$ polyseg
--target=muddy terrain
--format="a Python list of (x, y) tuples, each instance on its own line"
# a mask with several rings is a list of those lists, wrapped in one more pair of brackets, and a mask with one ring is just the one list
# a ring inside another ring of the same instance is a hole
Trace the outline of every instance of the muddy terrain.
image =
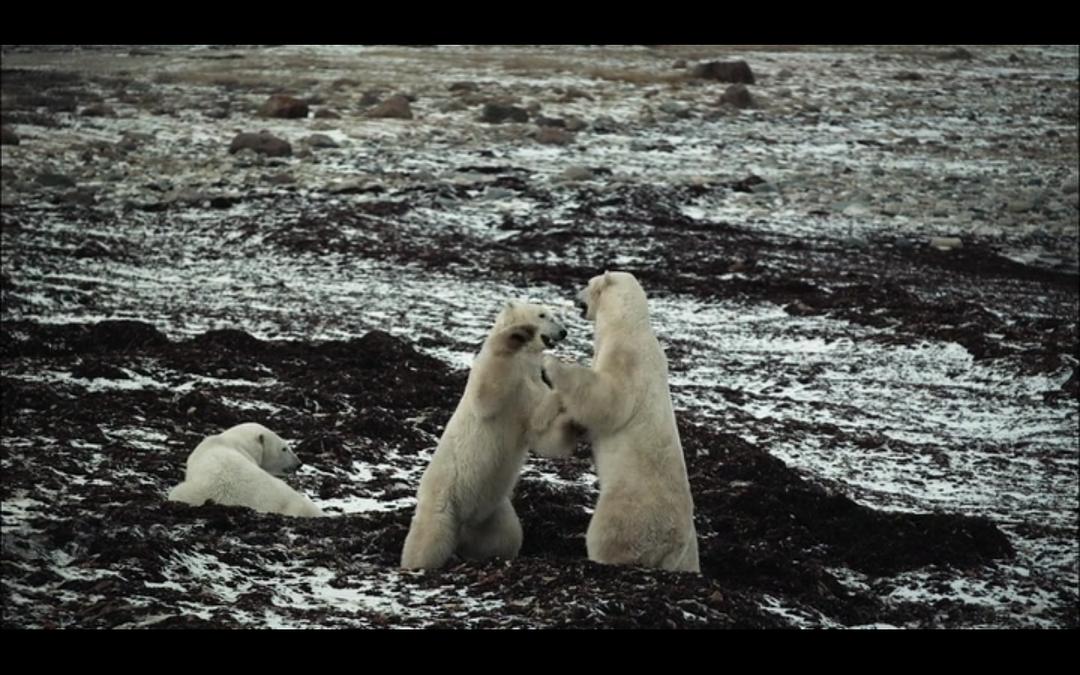
[[(784, 627), (1073, 628), (1080, 626), (1078, 291), (1078, 49), (1074, 47), (428, 47), (3, 47), (0, 313), (3, 627), (8, 628), (275, 627), (780, 628)], [(598, 488), (586, 445), (567, 461), (529, 457), (514, 498), (526, 537), (518, 560), (465, 562), (427, 573), (397, 570), (420, 476), (464, 387), (468, 366), (502, 301), (515, 296), (562, 306), (570, 336), (555, 352), (567, 360), (591, 358), (591, 327), (569, 307), (575, 293), (604, 268), (632, 271), (649, 292), (653, 325), (670, 361), (672, 393), (695, 502), (703, 575), (603, 566), (586, 561), (584, 537)], [(260, 421), (291, 442), (305, 465), (288, 479), (331, 516), (297, 519), (216, 505), (192, 507), (164, 500), (200, 439), (243, 421)]]

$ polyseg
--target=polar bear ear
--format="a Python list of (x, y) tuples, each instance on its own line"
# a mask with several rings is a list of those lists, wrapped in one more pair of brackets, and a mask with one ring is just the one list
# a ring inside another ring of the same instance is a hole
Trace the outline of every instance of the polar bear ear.
[(603, 281), (603, 285), (606, 286), (612, 284), (614, 280), (613, 279), (609, 270), (605, 270)]
[(510, 310), (517, 309), (518, 305), (517, 301), (513, 299), (508, 299), (504, 305), (504, 309)]

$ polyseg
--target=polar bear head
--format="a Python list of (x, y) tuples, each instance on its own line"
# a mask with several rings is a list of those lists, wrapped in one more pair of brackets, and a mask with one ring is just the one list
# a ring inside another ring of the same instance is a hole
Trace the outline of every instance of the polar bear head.
[(515, 300), (508, 300), (504, 305), (496, 318), (492, 334), (513, 325), (523, 323), (535, 325), (538, 329), (533, 344), (536, 351), (552, 347), (567, 336), (567, 332), (556, 313), (548, 306)]
[(302, 463), (279, 436), (262, 425), (255, 423), (244, 423), (231, 428), (219, 435), (222, 442), (245, 453), (259, 466), (272, 475), (281, 475), (297, 468)]
[(620, 319), (640, 318), (643, 314), (647, 314), (647, 300), (644, 290), (634, 276), (630, 273), (605, 271), (589, 280), (587, 287), (578, 293), (577, 304), (582, 310), (582, 315), (586, 320), (595, 321), (599, 312), (607, 313), (611, 318)]

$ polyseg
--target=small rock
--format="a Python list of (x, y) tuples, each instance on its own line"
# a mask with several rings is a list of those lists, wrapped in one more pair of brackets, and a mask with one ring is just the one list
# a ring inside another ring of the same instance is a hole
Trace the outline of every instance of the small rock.
[(583, 99), (591, 101), (594, 100), (592, 96), (583, 90), (573, 87), (568, 87), (563, 95), (560, 99), (561, 102), (571, 102), (578, 99)]
[(69, 176), (48, 172), (37, 175), (35, 182), (40, 185), (46, 187), (71, 188), (76, 186), (76, 181)]
[(702, 63), (695, 66), (690, 73), (692, 77), (703, 79), (713, 79), (723, 82), (749, 84), (755, 84), (755, 79), (751, 69), (745, 61), (722, 62), (716, 61)]
[(959, 47), (939, 55), (939, 58), (943, 60), (970, 60), (974, 58), (974, 54), (965, 48)]
[(342, 116), (333, 110), (325, 108), (319, 108), (314, 113), (314, 117), (317, 119), (340, 119)]
[(288, 95), (282, 94), (274, 94), (262, 105), (257, 114), (263, 117), (296, 119), (294, 118), (306, 118), (309, 113), (309, 105), (304, 101)]
[(2, 126), (0, 129), (0, 145), (20, 145), (20, 138), (13, 129), (8, 126)]
[(557, 127), (541, 127), (535, 135), (535, 139), (540, 143), (550, 145), (566, 145), (573, 141), (574, 137), (572, 133)]
[(330, 137), (324, 134), (314, 134), (307, 137), (301, 141), (312, 148), (338, 148), (341, 146)]
[(458, 81), (449, 85), (448, 90), (451, 92), (477, 92), (479, 89), (479, 85), (474, 82), (464, 81)]
[(537, 125), (541, 127), (553, 127), (566, 128), (566, 122), (560, 118), (551, 118), (543, 116), (537, 116), (534, 120)]
[(408, 97), (398, 94), (390, 97), (370, 110), (368, 116), (376, 118), (413, 119), (413, 115)]
[(795, 75), (790, 69), (784, 68), (777, 72), (775, 77), (779, 80), (785, 80), (789, 79)]
[(264, 178), (265, 182), (274, 185), (284, 185), (293, 184), (296, 182), (296, 178), (290, 173), (279, 173), (267, 176)]
[(594, 172), (590, 169), (583, 166), (572, 166), (565, 169), (554, 178), (561, 181), (574, 182), (592, 179)]
[(488, 187), (481, 197), (486, 200), (500, 200), (512, 198), (516, 196), (516, 193), (512, 190), (496, 187)]
[(238, 134), (231, 143), (229, 149), (229, 154), (236, 154), (242, 150), (247, 149), (263, 155), (274, 157), (293, 155), (291, 145), (286, 141), (276, 137), (265, 131), (257, 133), (250, 133), (246, 132)]
[(1016, 54), (1015, 53), (1011, 53), (1008, 58), (1008, 62), (1016, 64), (1021, 62), (1021, 58)]
[(589, 124), (580, 118), (572, 116), (565, 118), (565, 127), (568, 131), (575, 132), (586, 129)]
[(963, 245), (961, 239), (956, 237), (931, 237), (928, 242), (931, 247), (942, 251), (946, 251), (960, 248)]
[(745, 85), (741, 84), (733, 84), (726, 89), (721, 96), (719, 102), (722, 104), (727, 104), (740, 109), (756, 107), (754, 99)]
[(900, 81), (920, 81), (925, 79), (923, 75), (919, 73), (911, 71), (904, 71), (897, 73), (893, 78)]
[(528, 111), (522, 108), (510, 105), (505, 105), (494, 103), (485, 104), (480, 117), (481, 122), (493, 124), (500, 124), (508, 121), (522, 123), (528, 121), (529, 115)]
[(672, 66), (673, 69), (685, 69), (689, 66), (685, 59), (677, 59)]
[(1063, 194), (1067, 195), (1077, 193), (1079, 187), (1077, 179), (1074, 179), (1062, 184), (1061, 190)]
[(328, 187), (327, 191), (333, 194), (347, 194), (378, 193), (386, 191), (382, 186), (367, 179), (350, 179), (333, 184)]
[(620, 130), (620, 125), (610, 116), (603, 115), (596, 118), (591, 125), (593, 131), (603, 134), (606, 133), (614, 133)]
[(667, 101), (659, 105), (659, 110), (680, 119), (690, 118), (691, 112), (687, 105), (673, 101)]
[(359, 102), (362, 107), (369, 107), (379, 103), (383, 92), (379, 90), (368, 90), (363, 93)]
[(203, 111), (204, 116), (210, 119), (227, 119), (231, 114), (230, 108), (226, 105), (213, 108)]
[(86, 117), (116, 117), (115, 111), (110, 107), (102, 103), (89, 106), (81, 111), (80, 115)]
[(453, 99), (442, 103), (439, 107), (440, 112), (460, 112), (468, 109), (468, 106), (462, 101), (457, 99)]

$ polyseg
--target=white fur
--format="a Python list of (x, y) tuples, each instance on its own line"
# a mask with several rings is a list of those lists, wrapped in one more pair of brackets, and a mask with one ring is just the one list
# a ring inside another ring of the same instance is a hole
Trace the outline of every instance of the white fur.
[(210, 500), (217, 504), (246, 506), (261, 512), (270, 512), (293, 516), (316, 517), (325, 515), (310, 499), (294, 490), (273, 474), (282, 474), (296, 468), (301, 462), (280, 437), (260, 424), (246, 423), (232, 427), (221, 434), (207, 437), (188, 456), (184, 481), (170, 491), (168, 499), (198, 506)]
[(646, 295), (637, 280), (628, 273), (610, 272), (594, 277), (578, 297), (586, 306), (586, 318), (595, 321), (594, 359), (591, 369), (561, 363), (549, 355), (544, 360), (544, 371), (567, 409), (552, 426), (563, 427), (571, 420), (587, 430), (599, 479), (600, 495), (585, 538), (589, 558), (600, 563), (636, 565), (673, 570), (700, 572), (697, 540), (693, 519), (693, 503), (669, 390), (667, 361), (649, 323)]
[(541, 380), (541, 358), (547, 336), (548, 346), (565, 337), (565, 330), (549, 308), (539, 305), (510, 301), (501, 311), (472, 366), (465, 391), (440, 440), (418, 489), (416, 510), (402, 552), (401, 567), (411, 569), (432, 569), (440, 567), (455, 553), (474, 560), (492, 557), (515, 558), (522, 543), (522, 529), (510, 500), (531, 441), (548, 427), (559, 411), (559, 399)]

